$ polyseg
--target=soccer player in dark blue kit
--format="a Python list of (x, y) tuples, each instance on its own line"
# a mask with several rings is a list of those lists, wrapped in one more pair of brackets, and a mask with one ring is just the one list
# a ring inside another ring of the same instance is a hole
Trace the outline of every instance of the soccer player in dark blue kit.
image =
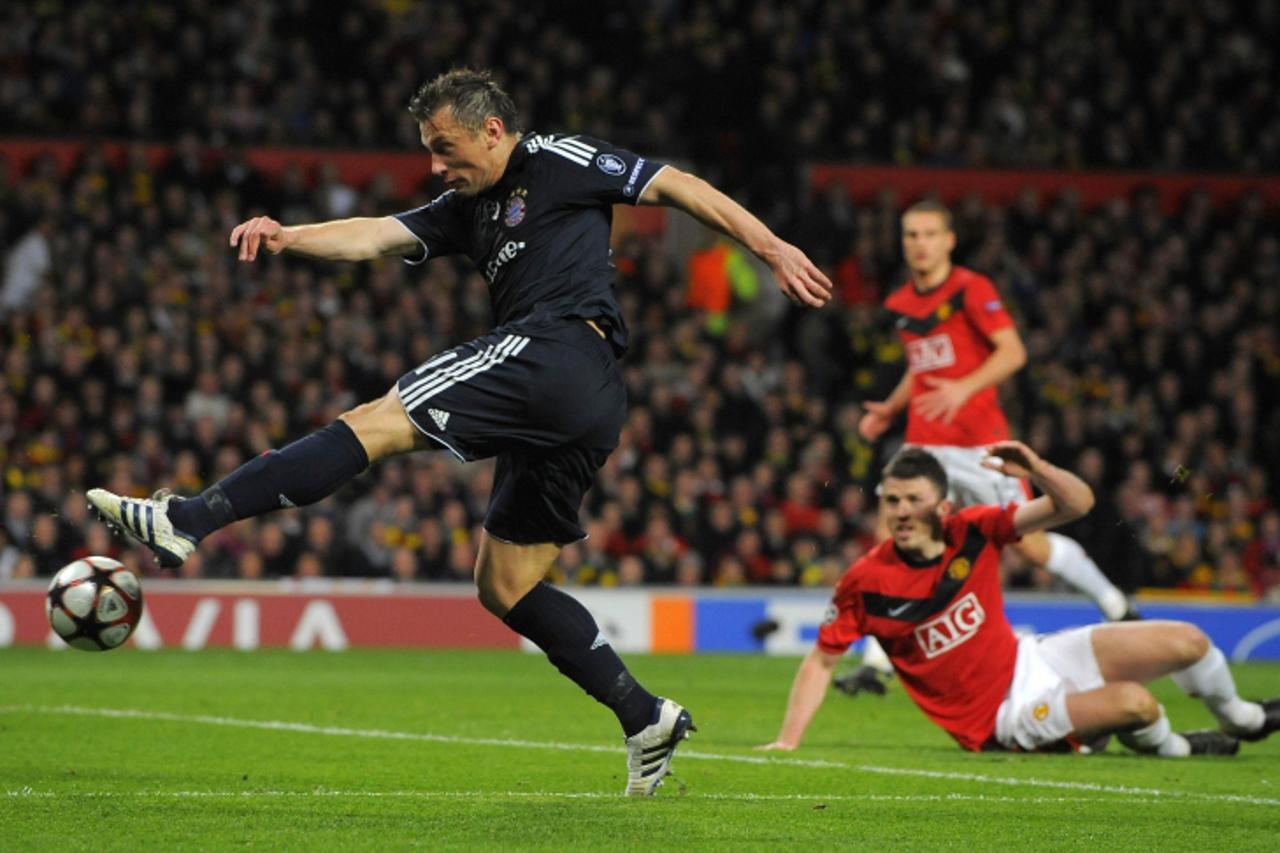
[(479, 599), (488, 610), (540, 647), (559, 670), (619, 717), (628, 753), (628, 795), (651, 795), (666, 775), (676, 746), (694, 728), (689, 712), (671, 700), (654, 696), (635, 681), (581, 603), (543, 580), (563, 546), (586, 536), (577, 518), (582, 497), (616, 443), (625, 416), (626, 390), (617, 362), (627, 345), (627, 330), (614, 295), (608, 247), (613, 204), (659, 204), (677, 208), (739, 241), (770, 266), (783, 293), (798, 305), (820, 307), (829, 300), (832, 285), (799, 249), (780, 240), (752, 214), (701, 179), (599, 140), (579, 136), (523, 134), (513, 103), (486, 72), (461, 69), (441, 75), (418, 90), (409, 107), (447, 191), (424, 207), (387, 217), (358, 218), (286, 227), (265, 215), (240, 224), (229, 236), (242, 261), (253, 261), (261, 249), (335, 260), (361, 260), (396, 254), (415, 264), (440, 256), (466, 253), (488, 281), (496, 326), (492, 332), (440, 354), (403, 376), (387, 395), (343, 414), (334, 423), (277, 451), (258, 456), (197, 497), (184, 500), (162, 491), (150, 500), (126, 498), (96, 488), (87, 493), (92, 506), (115, 527), (151, 548), (162, 565), (179, 566), (203, 538), (222, 526), (278, 508), (319, 502), (381, 458), (441, 445), (465, 461), (497, 456), (495, 478), (475, 568)]

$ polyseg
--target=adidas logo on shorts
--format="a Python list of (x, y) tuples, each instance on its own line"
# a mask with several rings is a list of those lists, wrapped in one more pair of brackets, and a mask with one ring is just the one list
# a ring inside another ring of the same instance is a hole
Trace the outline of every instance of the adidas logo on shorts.
[(444, 430), (451, 413), (433, 408), (429, 408), (428, 413), (434, 421), (439, 429)]

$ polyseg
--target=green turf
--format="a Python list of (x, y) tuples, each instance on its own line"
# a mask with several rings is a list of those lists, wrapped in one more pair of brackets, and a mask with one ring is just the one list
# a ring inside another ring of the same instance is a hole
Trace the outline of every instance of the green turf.
[[(894, 688), (887, 698), (830, 696), (801, 751), (768, 757), (751, 749), (774, 736), (796, 661), (743, 656), (631, 657), (633, 672), (652, 689), (674, 695), (692, 710), (700, 730), (678, 755), (672, 780), (651, 801), (623, 799), (624, 763), (615, 721), (538, 657), (518, 653), (422, 652), (117, 652), (105, 654), (6, 648), (0, 661), (0, 850), (339, 849), (777, 849), (781, 847), (909, 849), (1276, 849), (1280, 832), (1280, 740), (1245, 747), (1236, 759), (1157, 760), (1132, 756), (1117, 746), (1097, 757), (962, 753)], [(1178, 729), (1211, 725), (1208, 712), (1165, 682), (1155, 687)], [(1280, 666), (1257, 664), (1235, 670), (1243, 695), (1280, 694)], [(244, 727), (244, 720), (304, 724), (305, 730)], [(170, 715), (169, 719), (102, 715), (103, 708)], [(524, 741), (519, 745), (478, 742), (487, 739)]]

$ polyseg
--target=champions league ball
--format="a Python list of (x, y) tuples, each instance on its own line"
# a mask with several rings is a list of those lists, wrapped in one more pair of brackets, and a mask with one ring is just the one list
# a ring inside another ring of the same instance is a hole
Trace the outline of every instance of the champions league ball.
[(73, 648), (95, 651), (106, 651), (122, 645), (134, 630), (142, 615), (143, 601), (140, 581), (118, 561), (103, 556), (89, 556), (66, 565), (52, 579), (46, 598), (46, 613), (52, 629)]

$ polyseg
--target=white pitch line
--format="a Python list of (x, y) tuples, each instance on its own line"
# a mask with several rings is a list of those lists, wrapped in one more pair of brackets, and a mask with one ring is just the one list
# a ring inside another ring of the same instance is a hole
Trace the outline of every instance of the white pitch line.
[[(410, 799), (491, 800), (495, 798), (520, 799), (564, 799), (619, 800), (619, 794), (599, 792), (524, 791), (387, 791), (337, 790), (159, 791), (40, 791), (25, 788), (3, 792), (3, 796), (14, 799), (108, 799), (131, 798), (192, 799), (268, 799), (313, 797), (339, 799)], [(1019, 797), (1003, 795), (965, 794), (959, 793), (906, 795), (864, 794), (856, 795), (822, 794), (689, 793), (676, 796), (704, 800), (754, 802), (810, 802), (817, 804), (832, 802), (976, 802), (1024, 804), (1103, 803), (1114, 801), (1106, 797), (1042, 796)], [(1160, 800), (1153, 798), (1129, 801), (1147, 804), (1160, 804)]]
[[(0, 705), (0, 714), (13, 713), (57, 714), (160, 721), (334, 736), (441, 743), (475, 746), (490, 746), (614, 754), (622, 752), (618, 746), (495, 738), (481, 738), (373, 729), (359, 729), (284, 721), (257, 720), (209, 715), (183, 715), (169, 712), (72, 706)], [(871, 765), (816, 759), (707, 753), (683, 749), (679, 754), (682, 759), (848, 770), (867, 773), (1018, 787), (1028, 787), (1154, 798), (1178, 797), (1201, 800), (1271, 806), (1280, 805), (1280, 799), (1241, 795), (1174, 790), (1026, 777), (990, 776), (974, 773)], [(1176, 759), (1151, 759), (1167, 761)]]

